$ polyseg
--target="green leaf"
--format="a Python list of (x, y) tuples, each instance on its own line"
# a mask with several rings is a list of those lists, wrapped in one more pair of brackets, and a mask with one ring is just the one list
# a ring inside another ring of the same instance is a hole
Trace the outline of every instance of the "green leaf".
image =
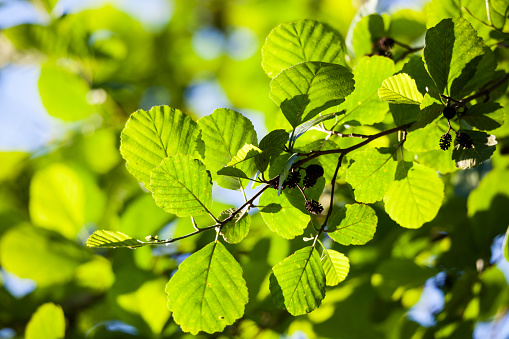
[(472, 126), (477, 128), (481, 130), (489, 131), (500, 127), (504, 124), (506, 115), (505, 110), (499, 103), (493, 102), (489, 102), (485, 103), (481, 103), (474, 105), (467, 110), (466, 114), (461, 117)]
[(488, 135), (487, 133), (476, 131), (468, 131), (467, 133), (472, 139), (474, 147), (470, 148), (465, 148), (458, 144), (455, 138), (452, 157), (456, 162), (456, 167), (464, 170), (478, 166), (483, 162), (489, 159), (494, 152), (496, 148), (495, 146), (497, 143), (494, 135)]
[(311, 20), (302, 20), (294, 22), (280, 25), (273, 29), (267, 38), (262, 49), (262, 66), (267, 75), (272, 78), (276, 77), (280, 72), (297, 64), (309, 61), (316, 61), (339, 64), (346, 66), (344, 58), (346, 50), (342, 36), (328, 25)]
[(61, 119), (65, 121), (75, 121), (85, 118), (94, 113), (94, 107), (87, 102), (86, 96), (90, 89), (89, 85), (80, 76), (50, 62), (44, 64), (41, 68), (41, 72), (38, 83), (40, 96), (43, 104), (50, 115)]
[[(311, 246), (299, 250), (273, 267), (274, 276), (283, 296), (285, 306), (288, 312), (295, 316), (308, 313), (319, 307), (325, 295), (326, 277), (320, 259), (318, 252)], [(274, 299), (274, 292), (271, 290)]]
[(443, 150), (425, 151), (421, 153), (417, 152), (415, 155), (417, 162), (436, 171), (438, 171), (443, 174), (454, 172), (458, 169), (456, 169), (455, 161), (452, 160), (452, 154), (453, 150), (454, 149), (450, 148), (444, 152)]
[(434, 89), (435, 85), (432, 79), (429, 75), (426, 69), (423, 61), (421, 56), (412, 56), (403, 66), (400, 72), (408, 74), (411, 78), (415, 80), (417, 88), (422, 95), (426, 94), (429, 90)]
[(474, 75), (463, 88), (458, 96), (459, 97), (464, 97), (469, 94), (481, 88), (489, 82), (494, 80), (495, 71), (497, 66), (497, 63), (494, 52), (487, 46), (483, 46), (484, 54), (477, 67), (476, 71)]
[(412, 123), (416, 121), (420, 110), (419, 106), (415, 105), (405, 104), (389, 104), (389, 109), (393, 117), (394, 122), (396, 126), (400, 126), (404, 125), (408, 123)]
[(491, 22), (497, 29), (502, 30), (506, 22), (508, 15), (509, 1), (505, 0), (489, 0), (489, 10)]
[(164, 159), (152, 172), (150, 185), (150, 189), (157, 205), (169, 213), (175, 214), (180, 217), (195, 216), (209, 212), (212, 205), (212, 185), (210, 174), (200, 160), (195, 159), (188, 155), (174, 155)]
[(245, 173), (240, 169), (233, 167), (224, 167), (218, 171), (217, 174), (220, 175), (228, 176), (232, 177), (245, 179), (249, 179), (249, 178), (246, 173)]
[(22, 225), (10, 229), (3, 234), (0, 243), (0, 260), (4, 269), (17, 275), (18, 277), (32, 279), (36, 281), (39, 287), (43, 287), (50, 286), (54, 284), (63, 284), (69, 282), (74, 278), (77, 267), (91, 259), (91, 254), (82, 246), (77, 244), (75, 240), (70, 240), (55, 232), (36, 227), (29, 225)]
[(351, 95), (347, 97), (344, 103), (340, 105), (338, 109), (345, 110), (348, 112), (337, 120), (345, 122), (354, 120), (363, 125), (369, 125), (383, 121), (384, 117), (388, 110), (388, 104), (380, 101), (378, 94), (378, 90), (384, 80), (394, 74), (395, 70), (394, 62), (391, 59), (379, 56), (363, 57), (353, 71), (355, 83), (355, 88)]
[(426, 45), (423, 51), (423, 56), (427, 71), (433, 79), (440, 93), (444, 93), (455, 98), (460, 93), (462, 89), (474, 75), (478, 64), (482, 58), (484, 52), (482, 39), (477, 37), (477, 33), (469, 22), (461, 18), (455, 19), (444, 19), (433, 28), (429, 29), (426, 35)]
[(367, 205), (357, 204), (349, 204), (341, 208), (334, 207), (331, 215), (327, 224), (328, 234), (333, 240), (343, 245), (363, 245), (373, 238), (375, 233), (378, 219), (373, 209)]
[(168, 283), (166, 289), (168, 296), (168, 308), (172, 311), (175, 322), (180, 325), (184, 332), (189, 332), (195, 335), (201, 331), (208, 333), (221, 332), (227, 326), (232, 324), (244, 314), (244, 308), (248, 300), (248, 293), (245, 280), (242, 276), (242, 268), (220, 242), (209, 244), (189, 257), (180, 265), (178, 270)]
[(420, 152), (436, 150), (441, 150), (439, 145), (439, 141), (442, 135), (448, 131), (448, 125), (446, 119), (441, 119), (433, 122), (427, 125), (423, 128), (411, 131), (407, 134), (407, 138), (404, 145), (405, 149), (414, 152)]
[(383, 18), (377, 14), (372, 14), (363, 17), (358, 21), (353, 30), (353, 36), (355, 37), (352, 42), (355, 56), (358, 60), (362, 57), (367, 55), (371, 55), (373, 51), (373, 46), (374, 42), (383, 37), (387, 35)]
[(59, 163), (54, 163), (34, 173), (30, 186), (29, 212), (33, 223), (39, 226), (56, 231), (73, 240), (84, 225), (86, 221), (94, 221), (95, 217), (93, 212), (98, 212), (94, 209), (100, 209), (101, 200), (102, 196), (94, 182), (88, 182), (84, 176), (69, 166)]
[(132, 249), (146, 245), (145, 243), (137, 239), (135, 239), (121, 232), (116, 231), (102, 230), (98, 230), (93, 233), (87, 240), (86, 244), (88, 247), (103, 248), (108, 248), (127, 247)]
[(252, 158), (260, 154), (261, 154), (262, 150), (255, 146), (251, 144), (246, 144), (240, 149), (239, 149), (237, 153), (233, 158), (227, 165), (228, 166), (233, 166), (237, 164)]
[(287, 239), (292, 239), (297, 236), (303, 234), (303, 231), (307, 226), (310, 220), (310, 216), (295, 206), (290, 202), (285, 194), (278, 196), (277, 190), (269, 188), (261, 195), (259, 203), (262, 208), (259, 210), (264, 221), (270, 229), (270, 230)]
[(116, 303), (122, 308), (130, 313), (140, 316), (151, 329), (154, 337), (159, 336), (170, 318), (170, 312), (167, 306), (167, 294), (164, 292), (167, 281), (165, 278), (161, 277), (155, 279), (145, 278), (140, 284), (136, 284), (134, 288), (135, 290), (129, 293), (123, 293), (117, 296), (116, 297)]
[(349, 259), (343, 254), (334, 250), (329, 249), (325, 249), (321, 260), (322, 264), (326, 277), (326, 286), (335, 286), (344, 280), (348, 274), (350, 268)]
[(26, 327), (25, 336), (26, 339), (60, 339), (65, 337), (65, 320), (64, 313), (61, 307), (52, 303), (45, 303), (37, 308), (36, 312), (32, 316)]
[(486, 1), (470, 0), (433, 0), (425, 6), (425, 11), (427, 14), (427, 27), (429, 28), (434, 26), (439, 23), (442, 19), (449, 18), (454, 18), (461, 17), (469, 21), (480, 36), (482, 36), (487, 44), (495, 43), (499, 37), (495, 33), (492, 28), (485, 24), (488, 22), (486, 7)]
[(365, 150), (357, 152), (350, 158), (353, 162), (350, 166), (347, 171), (346, 181), (351, 185), (354, 191), (355, 199), (360, 202), (367, 203), (373, 203), (383, 199), (385, 193), (394, 179), (397, 163), (393, 160), (394, 150), (390, 149), (383, 149), (369, 148)]
[(120, 150), (123, 157), (126, 161), (126, 166), (130, 173), (148, 189), (150, 182), (150, 176), (153, 169), (160, 164), (163, 159), (175, 154), (194, 155), (197, 151), (200, 131), (195, 121), (184, 113), (177, 109), (171, 108), (167, 106), (155, 106), (150, 111), (139, 110), (133, 113), (130, 117), (121, 135), (121, 143)]
[(407, 228), (419, 228), (425, 223), (434, 219), (440, 208), (444, 195), (444, 185), (442, 181), (433, 170), (418, 164), (399, 162), (395, 178), (384, 198), (385, 208), (390, 217), (400, 225)]
[[(226, 242), (234, 244), (241, 242), (248, 234), (251, 223), (251, 217), (246, 211), (237, 213), (232, 220), (228, 222), (221, 228), (220, 233), (223, 237)], [(219, 220), (222, 221), (228, 218), (236, 209), (230, 209), (228, 210), (222, 211), (220, 217), (219, 215)]]
[(298, 138), (307, 131), (314, 126), (324, 121), (326, 121), (343, 114), (347, 112), (346, 111), (343, 111), (339, 112), (335, 112), (327, 114), (325, 114), (310, 120), (296, 127), (293, 133), (293, 137), (292, 140), (296, 140)]
[(259, 147), (263, 152), (259, 155), (255, 157), (255, 161), (257, 168), (260, 172), (264, 172), (267, 168), (281, 153), (284, 149), (284, 147), (287, 142), (289, 138), (289, 133), (283, 130), (279, 129), (272, 131), (263, 138), (260, 142)]
[(354, 87), (353, 75), (349, 69), (341, 65), (319, 62), (306, 62), (294, 66), (283, 71), (276, 76), (271, 82), (271, 86), (270, 97), (281, 109), (286, 118), (294, 128), (300, 124), (311, 119), (321, 112), (328, 108), (338, 105), (353, 91)]
[(378, 93), (380, 100), (391, 103), (402, 104), (413, 104), (420, 105), (423, 99), (422, 94), (418, 91), (415, 80), (405, 73), (400, 73), (386, 79), (382, 82), (382, 86), (378, 89)]
[[(215, 110), (212, 114), (204, 117), (198, 120), (198, 124), (202, 131), (202, 139), (205, 144), (205, 151), (204, 162), (208, 170), (212, 173), (212, 178), (220, 186), (224, 188), (236, 190), (242, 187), (241, 179), (217, 174), (218, 171), (232, 161), (242, 147), (246, 144), (251, 144), (255, 146), (258, 144), (255, 130), (251, 121), (238, 112), (225, 108), (221, 108)], [(251, 176), (255, 169), (254, 161), (245, 161), (236, 165), (236, 167), (244, 172), (247, 176)]]
[(409, 128), (409, 131), (413, 131), (425, 127), (429, 124), (433, 122), (442, 115), (443, 110), (445, 106), (437, 90), (433, 87), (434, 88), (430, 88), (429, 92), (425, 94), (422, 102), (420, 106), (420, 110), (417, 117), (417, 121)]

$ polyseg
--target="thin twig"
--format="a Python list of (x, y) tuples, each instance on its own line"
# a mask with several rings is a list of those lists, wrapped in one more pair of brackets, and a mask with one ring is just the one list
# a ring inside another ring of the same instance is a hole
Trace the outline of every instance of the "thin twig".
[(364, 146), (370, 142), (376, 139), (381, 137), (401, 130), (405, 130), (410, 127), (414, 122), (407, 124), (390, 129), (376, 134), (367, 136), (366, 140), (363, 141), (358, 144), (352, 146), (344, 149), (338, 149), (319, 151), (313, 151), (306, 153), (299, 153), (298, 156), (305, 156), (307, 157), (295, 163), (292, 167), (298, 167), (307, 162), (313, 159), (323, 155), (332, 154), (340, 154), (345, 155), (355, 150)]

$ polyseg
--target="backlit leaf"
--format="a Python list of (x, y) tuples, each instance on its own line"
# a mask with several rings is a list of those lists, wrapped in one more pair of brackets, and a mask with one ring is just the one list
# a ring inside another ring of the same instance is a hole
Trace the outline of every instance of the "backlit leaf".
[(60, 339), (65, 337), (65, 320), (64, 313), (61, 307), (52, 303), (45, 303), (37, 308), (36, 312), (32, 316), (26, 327), (25, 336), (26, 339)]
[(432, 169), (416, 164), (399, 162), (395, 178), (384, 198), (385, 208), (390, 217), (400, 225), (407, 228), (419, 228), (425, 223), (433, 220), (441, 207), (444, 194), (444, 185), (442, 181)]
[(374, 210), (370, 206), (359, 204), (350, 204), (340, 208), (335, 206), (327, 224), (328, 234), (335, 241), (343, 245), (363, 245), (373, 238), (375, 233), (378, 220)]
[(339, 121), (347, 122), (353, 120), (364, 125), (370, 125), (383, 120), (388, 110), (388, 104), (381, 101), (378, 96), (378, 91), (383, 81), (394, 74), (395, 70), (394, 62), (391, 59), (379, 56), (363, 57), (353, 71), (355, 83), (355, 89), (338, 108), (338, 110), (346, 110), (345, 114), (338, 118)]
[(457, 96), (474, 75), (478, 64), (482, 58), (484, 52), (482, 39), (477, 37), (477, 33), (469, 22), (461, 18), (454, 19), (444, 19), (434, 27), (429, 29), (426, 35), (426, 45), (423, 51), (423, 58), (428, 72), (433, 79), (439, 91), (453, 97)]
[(283, 113), (292, 126), (296, 127), (302, 123), (311, 119), (326, 109), (339, 104), (353, 91), (354, 87), (353, 75), (349, 69), (343, 66), (334, 64), (319, 62), (306, 62), (294, 66), (283, 71), (276, 76), (271, 82), (271, 87), (270, 96), (281, 109)]
[(262, 66), (268, 76), (272, 78), (276, 77), (280, 72), (297, 64), (309, 61), (316, 61), (346, 65), (344, 58), (346, 50), (343, 38), (336, 31), (326, 24), (311, 20), (302, 20), (294, 22), (280, 25), (273, 29), (267, 38), (262, 50)]
[(41, 74), (38, 83), (40, 96), (43, 104), (50, 115), (61, 119), (65, 121), (75, 121), (85, 118), (94, 113), (94, 107), (87, 102), (86, 96), (90, 89), (86, 81), (77, 74), (75, 74), (64, 68), (52, 63), (46, 63), (41, 68)]
[(285, 194), (278, 195), (276, 190), (269, 188), (261, 195), (259, 203), (261, 208), (260, 211), (263, 220), (272, 231), (287, 239), (292, 239), (297, 236), (303, 234), (303, 231), (307, 226), (310, 220), (310, 216), (295, 206), (290, 202)]
[(167, 106), (154, 106), (150, 111), (139, 110), (132, 114), (127, 123), (121, 135), (121, 143), (120, 150), (123, 157), (126, 161), (127, 168), (131, 174), (148, 188), (150, 183), (150, 176), (153, 169), (160, 164), (162, 160), (170, 155), (180, 154), (187, 155), (185, 154), (194, 155), (197, 150), (200, 131), (195, 121), (184, 113), (177, 109), (171, 108)]
[(418, 105), (422, 102), (423, 98), (422, 94), (418, 91), (415, 80), (405, 73), (400, 73), (386, 79), (382, 82), (382, 86), (378, 89), (378, 93), (380, 100), (391, 103), (402, 104), (414, 104)]
[(393, 159), (394, 150), (388, 149), (382, 149), (368, 148), (368, 149), (354, 153), (351, 158), (353, 162), (350, 166), (347, 171), (346, 181), (351, 185), (354, 191), (355, 199), (360, 202), (367, 203), (373, 203), (383, 199), (385, 193), (394, 179), (397, 163)]
[[(251, 219), (250, 215), (246, 212), (238, 212), (231, 221), (228, 222), (221, 228), (220, 233), (223, 237), (226, 242), (236, 244), (243, 240), (248, 234), (251, 223)], [(227, 210), (221, 212), (221, 214), (218, 220), (222, 221), (229, 217), (234, 210), (235, 209)]]
[(93, 233), (87, 240), (86, 245), (89, 247), (102, 247), (111, 248), (124, 247), (133, 248), (140, 247), (146, 245), (142, 241), (133, 238), (121, 232), (115, 231), (102, 230), (98, 230)]
[(188, 155), (174, 155), (164, 159), (152, 172), (150, 185), (150, 189), (157, 205), (169, 213), (182, 217), (199, 215), (208, 212), (212, 205), (212, 184), (209, 172), (200, 160), (195, 159)]
[(348, 274), (350, 268), (349, 259), (343, 254), (334, 250), (329, 249), (325, 249), (321, 260), (322, 264), (326, 277), (326, 282), (327, 286), (335, 286), (345, 279)]
[[(218, 175), (217, 172), (233, 160), (241, 148), (246, 144), (257, 146), (258, 142), (254, 127), (250, 120), (245, 117), (241, 114), (232, 110), (224, 108), (220, 108), (215, 110), (212, 114), (204, 117), (198, 120), (198, 124), (202, 131), (202, 139), (205, 144), (205, 151), (204, 162), (211, 174), (213, 179), (220, 186), (224, 188), (236, 190), (242, 187), (241, 179), (233, 177)], [(249, 176), (255, 171), (255, 166), (254, 161), (249, 160), (240, 163), (235, 166)]]
[(74, 240), (70, 240), (57, 233), (39, 227), (35, 227), (31, 225), (22, 225), (10, 229), (2, 236), (0, 243), (0, 260), (4, 269), (17, 275), (22, 278), (34, 279), (39, 287), (66, 283), (74, 279), (77, 267), (91, 259), (91, 254), (82, 246), (77, 244)]
[[(299, 250), (273, 267), (273, 274), (283, 296), (284, 304), (288, 312), (295, 316), (308, 313), (319, 307), (325, 295), (326, 277), (320, 259), (318, 252), (311, 246)], [(271, 284), (273, 297), (277, 297), (274, 292), (280, 292)]]
[(245, 280), (242, 276), (242, 268), (221, 243), (217, 242), (209, 244), (183, 261), (178, 270), (169, 281), (166, 287), (166, 291), (168, 295), (168, 307), (173, 313), (173, 318), (181, 327), (183, 331), (190, 332), (195, 335), (201, 331), (208, 333), (221, 332), (227, 326), (232, 324), (244, 314), (244, 308), (248, 300), (248, 293)]

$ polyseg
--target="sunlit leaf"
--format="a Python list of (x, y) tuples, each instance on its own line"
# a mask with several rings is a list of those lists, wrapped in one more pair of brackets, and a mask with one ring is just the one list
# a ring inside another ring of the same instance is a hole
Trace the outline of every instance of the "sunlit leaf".
[(429, 29), (426, 35), (426, 45), (423, 51), (423, 57), (425, 62), (426, 68), (433, 79), (439, 91), (451, 96), (455, 98), (474, 75), (478, 64), (482, 58), (484, 52), (482, 39), (477, 37), (477, 33), (469, 22), (461, 18), (455, 19), (444, 19), (434, 27)]
[(354, 153), (351, 158), (353, 162), (350, 166), (347, 171), (346, 181), (351, 185), (354, 191), (355, 199), (360, 202), (367, 203), (373, 203), (383, 199), (385, 193), (394, 179), (397, 163), (393, 160), (394, 150), (388, 149), (382, 149), (368, 148), (368, 149)]
[(64, 164), (55, 163), (36, 172), (32, 179), (30, 186), (30, 194), (29, 209), (31, 218), (36, 225), (57, 231), (69, 238), (74, 238), (85, 222), (85, 216), (86, 194), (83, 180), (76, 171)]
[(302, 123), (311, 119), (324, 110), (339, 104), (353, 91), (354, 87), (353, 75), (349, 69), (343, 66), (334, 64), (319, 62), (306, 62), (294, 66), (279, 73), (271, 82), (271, 87), (270, 96), (281, 109), (283, 113), (292, 126), (296, 127)]
[(246, 144), (240, 149), (239, 149), (237, 153), (233, 158), (227, 165), (228, 166), (233, 166), (237, 164), (252, 158), (258, 155), (262, 152), (262, 150), (255, 146), (250, 144)]
[[(320, 306), (321, 302), (325, 296), (326, 277), (320, 259), (318, 252), (311, 246), (299, 250), (273, 267), (273, 274), (283, 296), (284, 304), (288, 312), (295, 316), (308, 313)], [(274, 298), (278, 291), (273, 285), (271, 292)]]
[(183, 331), (190, 332), (195, 335), (201, 331), (208, 333), (220, 332), (227, 326), (232, 324), (244, 314), (244, 307), (248, 300), (248, 293), (245, 280), (242, 276), (242, 268), (233, 257), (220, 242), (209, 244), (189, 257), (180, 265), (178, 270), (168, 283), (166, 289), (168, 296), (168, 306), (176, 323), (180, 325)]
[(400, 225), (407, 228), (419, 228), (425, 223), (433, 220), (441, 207), (444, 194), (444, 185), (442, 181), (433, 170), (421, 165), (402, 162), (400, 162), (397, 169), (395, 179), (392, 183), (384, 198), (385, 208), (390, 217)]
[(156, 279), (150, 280), (143, 282), (139, 288), (133, 292), (119, 295), (117, 299), (118, 304), (124, 309), (132, 313), (140, 315), (143, 320), (147, 323), (154, 334), (159, 335), (170, 317), (170, 312), (167, 306), (167, 296), (164, 291), (167, 280), (161, 277)]
[(284, 238), (288, 239), (292, 239), (297, 236), (303, 234), (303, 231), (309, 223), (310, 219), (309, 215), (305, 213), (300, 209), (296, 207), (290, 202), (285, 194), (278, 195), (276, 190), (269, 188), (261, 195), (259, 203), (261, 216), (269, 228)]
[(407, 134), (407, 138), (404, 144), (405, 149), (415, 152), (420, 152), (437, 150), (441, 150), (439, 143), (441, 136), (448, 131), (448, 124), (446, 119), (439, 119), (441, 120), (436, 120), (428, 124), (423, 128), (411, 131)]
[(329, 26), (319, 22), (311, 20), (302, 20), (291, 23), (283, 24), (273, 29), (267, 38), (262, 50), (262, 66), (268, 76), (272, 78), (276, 77), (280, 72), (297, 64), (309, 61), (316, 61), (346, 65), (344, 58), (346, 50), (342, 36)]
[(26, 327), (25, 336), (26, 339), (60, 339), (65, 337), (65, 320), (64, 313), (61, 306), (56, 305), (52, 303), (46, 303), (41, 305), (32, 316)]
[(343, 254), (334, 250), (329, 249), (325, 249), (321, 260), (322, 264), (326, 277), (326, 286), (335, 286), (344, 280), (348, 274), (350, 268), (349, 259)]
[(378, 91), (383, 81), (394, 74), (395, 70), (394, 62), (391, 59), (379, 56), (363, 57), (353, 71), (355, 83), (355, 88), (351, 95), (347, 97), (344, 103), (339, 106), (338, 110), (346, 110), (345, 114), (337, 119), (346, 122), (354, 120), (363, 125), (370, 125), (383, 120), (388, 110), (388, 104), (381, 101), (378, 96)]
[[(197, 121), (202, 131), (202, 138), (205, 143), (205, 151), (204, 162), (211, 174), (213, 179), (220, 186), (224, 188), (236, 190), (242, 188), (242, 181), (238, 178), (219, 175), (216, 173), (233, 160), (239, 151), (246, 144), (250, 144), (256, 146), (258, 143), (256, 133), (253, 125), (250, 120), (245, 117), (241, 114), (232, 110), (224, 108), (214, 110), (213, 114), (203, 117)], [(254, 160), (246, 160), (236, 165), (236, 168), (240, 169), (249, 177), (255, 170)]]
[(169, 213), (182, 217), (199, 215), (208, 212), (212, 205), (212, 184), (210, 174), (200, 160), (195, 159), (188, 155), (174, 155), (164, 159), (152, 172), (150, 185), (150, 189), (157, 205)]
[(39, 90), (42, 102), (50, 115), (66, 121), (75, 121), (90, 116), (94, 111), (94, 107), (87, 102), (86, 96), (90, 89), (89, 85), (80, 76), (50, 62), (45, 64), (41, 68), (41, 74), (38, 82)]
[(378, 89), (378, 93), (380, 100), (391, 103), (402, 104), (413, 104), (420, 105), (423, 99), (422, 94), (418, 91), (415, 80), (405, 73), (400, 73), (386, 79), (382, 82), (382, 86)]
[[(234, 216), (232, 220), (228, 222), (221, 228), (220, 233), (223, 237), (226, 242), (234, 244), (238, 243), (244, 239), (248, 234), (251, 223), (251, 219), (250, 215), (246, 212), (239, 212)], [(229, 217), (234, 211), (234, 209), (229, 209), (231, 210), (226, 210), (221, 213), (219, 220), (222, 221)]]
[(363, 17), (357, 22), (353, 31), (353, 36), (355, 37), (352, 42), (355, 56), (358, 59), (366, 55), (370, 55), (372, 52), (374, 42), (383, 37), (388, 35), (387, 34), (382, 16), (375, 14), (371, 14)]
[(6, 232), (1, 239), (0, 246), (0, 260), (4, 269), (17, 275), (22, 278), (34, 279), (40, 287), (49, 286), (53, 284), (60, 284), (71, 281), (74, 278), (77, 267), (91, 259), (91, 254), (83, 246), (79, 245), (75, 242), (65, 238), (57, 233), (29, 225), (23, 225), (12, 228)]
[(148, 190), (150, 182), (150, 176), (153, 169), (160, 164), (162, 160), (170, 155), (182, 154), (185, 155), (192, 155), (197, 152), (199, 136), (200, 131), (196, 123), (189, 116), (177, 109), (171, 108), (167, 106), (155, 106), (150, 111), (139, 110), (132, 114), (127, 123), (121, 135), (121, 143), (120, 150), (123, 157), (126, 161), (127, 168), (132, 175), (144, 184)]
[(137, 239), (135, 239), (121, 232), (115, 231), (102, 230), (98, 230), (93, 233), (87, 240), (86, 245), (89, 247), (102, 247), (111, 248), (124, 247), (133, 248), (140, 247), (145, 245), (145, 243)]
[(343, 245), (363, 245), (373, 238), (375, 233), (378, 220), (374, 210), (370, 206), (359, 204), (350, 204), (340, 208), (335, 206), (327, 224), (328, 234), (335, 241)]

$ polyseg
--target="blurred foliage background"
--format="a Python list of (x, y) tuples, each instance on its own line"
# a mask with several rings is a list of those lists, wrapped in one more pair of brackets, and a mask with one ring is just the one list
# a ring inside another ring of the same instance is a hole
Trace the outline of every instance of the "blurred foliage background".
[[(262, 70), (260, 48), (271, 29), (281, 23), (307, 18), (327, 22), (347, 38), (359, 9), (365, 14), (386, 11), (391, 15), (392, 32), (403, 42), (422, 47), (427, 20), (422, 1), (410, 1), (288, 0), (87, 1), (23, 0), (0, 2), (0, 95), (2, 99), (0, 153), (0, 338), (58, 338), (65, 329), (66, 338), (160, 338), (187, 337), (172, 321), (166, 305), (165, 284), (182, 260), (214, 238), (208, 232), (162, 248), (150, 248), (91, 251), (83, 246), (89, 234), (96, 229), (117, 230), (138, 238), (158, 234), (162, 239), (192, 232), (190, 219), (177, 219), (161, 210), (127, 171), (119, 152), (119, 134), (131, 112), (166, 103), (198, 118), (220, 107), (231, 107), (253, 120), (259, 139), (271, 129), (285, 127), (277, 106), (269, 99), (269, 79)], [(250, 294), (245, 316), (217, 337), (264, 338), (467, 338), (473, 335), (479, 338), (505, 338), (508, 332), (509, 289), (506, 280), (508, 264), (501, 254), (502, 236), (508, 223), (509, 179), (507, 148), (502, 142), (492, 161), (476, 169), (446, 175), (446, 200), (436, 219), (417, 230), (404, 230), (386, 216), (382, 206), (375, 204), (380, 222), (375, 238), (364, 247), (351, 247), (329, 244), (350, 257), (351, 271), (346, 281), (329, 291), (321, 307), (307, 316), (294, 317), (273, 307), (268, 286), (270, 268), (303, 244), (300, 240), (289, 242), (269, 230), (258, 215), (254, 215), (249, 237), (237, 246), (227, 246), (242, 265)], [(240, 197), (217, 190), (214, 214), (240, 201)], [(349, 203), (353, 199), (347, 187), (338, 191), (338, 199)], [(499, 65), (507, 70), (507, 59)]]

